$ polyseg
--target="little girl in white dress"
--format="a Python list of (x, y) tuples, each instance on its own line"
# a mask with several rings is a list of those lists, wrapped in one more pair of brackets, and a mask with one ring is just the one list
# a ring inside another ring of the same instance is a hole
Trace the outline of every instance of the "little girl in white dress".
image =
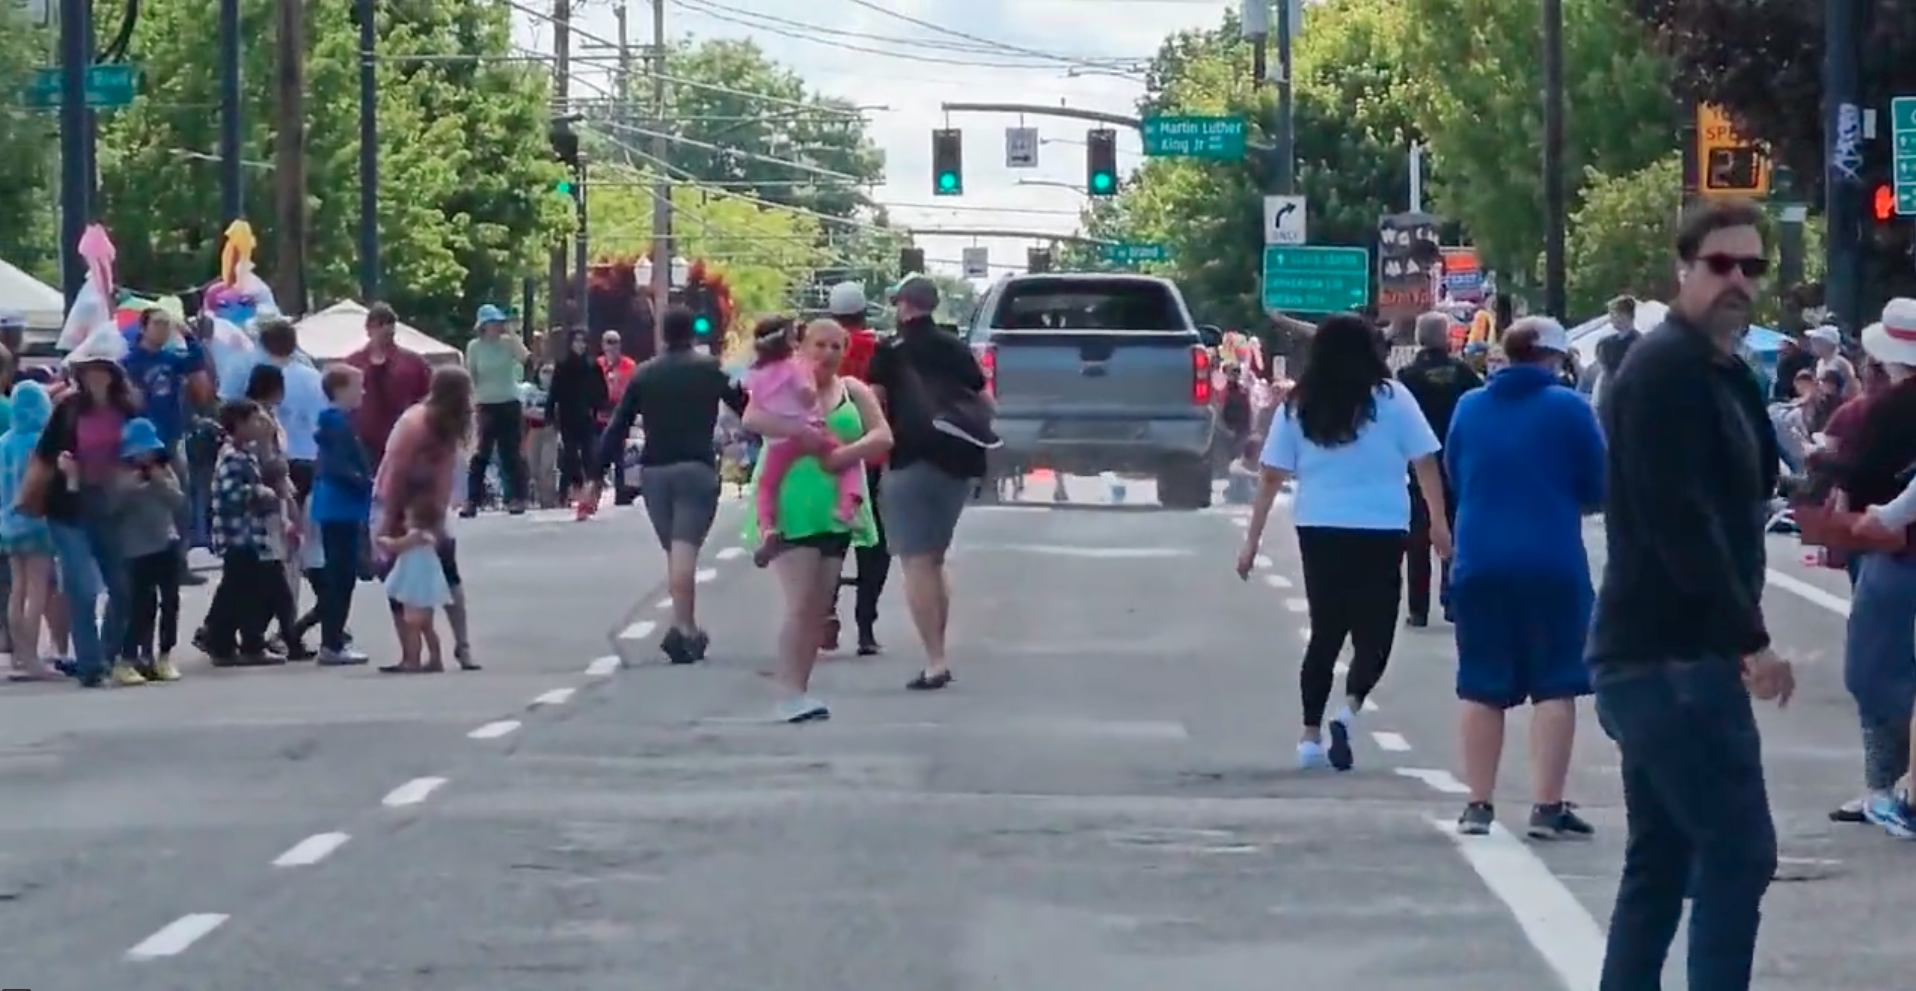
[(443, 670), (442, 646), (433, 623), (435, 612), (452, 602), (452, 593), (437, 552), (445, 517), (444, 508), (433, 505), (431, 498), (417, 501), (407, 508), (405, 533), (398, 537), (382, 536), (376, 539), (381, 552), (393, 561), (385, 581), (387, 596), (396, 607), (395, 616), (401, 655), (400, 663), (380, 669), (393, 674)]

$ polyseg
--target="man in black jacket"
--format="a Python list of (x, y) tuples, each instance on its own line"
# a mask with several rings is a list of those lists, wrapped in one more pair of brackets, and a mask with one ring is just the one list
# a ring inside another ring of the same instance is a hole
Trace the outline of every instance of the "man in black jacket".
[(1607, 557), (1588, 648), (1600, 720), (1619, 747), (1629, 836), (1600, 985), (1602, 991), (1658, 988), (1687, 890), (1695, 900), (1689, 928), (1688, 986), (1723, 991), (1748, 989), (1762, 898), (1777, 864), (1777, 851), (1751, 697), (1786, 703), (1794, 689), (1792, 668), (1772, 651), (1760, 603), (1766, 574), (1764, 522), (1778, 474), (1778, 449), (1759, 386), (1736, 352), (1768, 262), (1761, 208), (1743, 199), (1701, 202), (1681, 223), (1676, 244), (1682, 286), (1664, 325), (1628, 350), (1600, 413), (1608, 442)]
[[(1446, 438), (1454, 411), (1463, 394), (1484, 384), (1482, 379), (1471, 367), (1449, 353), (1450, 317), (1433, 311), (1416, 319), (1415, 334), (1419, 350), (1411, 362), (1398, 371), (1398, 379), (1409, 390), (1440, 443)], [(1409, 484), (1411, 489), (1412, 523), (1407, 547), (1406, 584), (1408, 626), (1420, 628), (1429, 624), (1432, 571), (1429, 515), (1412, 472)], [(1450, 618), (1448, 606), (1449, 562), (1441, 562), (1439, 594), (1447, 622)], [(1456, 504), (1445, 478), (1445, 504), (1449, 523), (1454, 529)]]

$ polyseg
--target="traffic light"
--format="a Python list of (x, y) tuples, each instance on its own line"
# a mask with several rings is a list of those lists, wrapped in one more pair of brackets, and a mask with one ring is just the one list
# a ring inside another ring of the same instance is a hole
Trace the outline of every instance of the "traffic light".
[(933, 132), (933, 195), (954, 196), (963, 194), (962, 156), (962, 133), (959, 129), (938, 129)]
[(1116, 132), (1111, 129), (1092, 129), (1087, 132), (1087, 169), (1086, 190), (1090, 196), (1114, 196), (1118, 191), (1118, 184), (1116, 153)]
[(718, 328), (719, 314), (711, 293), (706, 286), (694, 284), (686, 287), (682, 296), (682, 303), (691, 311), (693, 319), (693, 329), (696, 336), (701, 339), (711, 337)]
[(1877, 224), (1888, 224), (1896, 218), (1894, 188), (1888, 183), (1880, 183), (1875, 186), (1872, 198), (1872, 215)]
[(1048, 248), (1030, 248), (1027, 252), (1027, 271), (1031, 274), (1039, 274), (1051, 271), (1052, 267), (1052, 251)]
[(550, 126), (549, 139), (554, 158), (569, 168), (571, 174), (554, 182), (554, 193), (568, 197), (574, 197), (581, 184), (577, 181), (583, 167), (579, 136), (567, 122), (555, 122)]
[(922, 273), (926, 272), (926, 265), (924, 248), (908, 247), (900, 249), (900, 259), (899, 264), (901, 277)]

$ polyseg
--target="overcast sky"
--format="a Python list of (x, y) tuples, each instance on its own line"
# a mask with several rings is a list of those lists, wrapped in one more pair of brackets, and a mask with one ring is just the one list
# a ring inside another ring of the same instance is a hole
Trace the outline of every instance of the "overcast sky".
[[(1020, 179), (1084, 184), (1084, 133), (1091, 123), (1060, 118), (1027, 118), (1043, 140), (1037, 169), (1006, 169), (1003, 130), (1021, 123), (1009, 114), (953, 113), (949, 125), (965, 131), (965, 196), (951, 200), (931, 196), (930, 132), (946, 124), (940, 105), (946, 101), (1015, 102), (1134, 114), (1143, 76), (1102, 68), (1115, 60), (1144, 61), (1166, 35), (1182, 28), (1213, 26), (1234, 0), (665, 0), (669, 35), (751, 39), (822, 93), (888, 109), (869, 111), (869, 133), (886, 154), (886, 183), (873, 191), (899, 226), (992, 228), (1071, 233), (1084, 197), (1070, 188), (1018, 185)], [(988, 247), (994, 275), (1023, 268), (1030, 240), (919, 235), (934, 270), (958, 274), (961, 248), (975, 244)], [(579, 22), (583, 31), (610, 39), (616, 35), (615, 0), (590, 0)], [(521, 13), (520, 43), (544, 52), (552, 47), (551, 25)], [(1127, 172), (1140, 162), (1137, 133), (1119, 129), (1120, 168)], [(629, 12), (634, 43), (650, 35), (650, 6), (634, 1)], [(1092, 67), (1073, 76), (1068, 61), (1076, 59)], [(513, 0), (544, 9), (548, 0)]]

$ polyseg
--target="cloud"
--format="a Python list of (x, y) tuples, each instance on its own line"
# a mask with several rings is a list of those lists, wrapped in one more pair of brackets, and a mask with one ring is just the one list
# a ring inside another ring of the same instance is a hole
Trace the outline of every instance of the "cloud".
[[(1037, 169), (1007, 169), (1004, 163), (1004, 129), (1022, 124), (1017, 116), (999, 113), (954, 113), (947, 118), (940, 105), (947, 101), (1052, 105), (1130, 115), (1143, 91), (1141, 76), (1111, 69), (1125, 59), (1133, 66), (1152, 55), (1166, 35), (1185, 28), (1212, 26), (1235, 0), (871, 0), (871, 7), (850, 0), (667, 0), (668, 34), (750, 38), (820, 92), (887, 109), (870, 111), (868, 131), (887, 156), (886, 184), (873, 191), (898, 225), (1072, 233), (1085, 198), (1073, 189), (1018, 184), (1021, 179), (1081, 186), (1085, 178), (1083, 139), (1092, 122), (1054, 117), (1027, 117), (1021, 126), (1037, 127), (1042, 142)], [(1032, 239), (917, 234), (935, 270), (957, 274), (962, 247), (986, 246), (996, 275), (1024, 268), (1025, 249), (1043, 243)], [(964, 130), (965, 196), (935, 201), (931, 191), (931, 131), (946, 125)], [(582, 30), (605, 38), (616, 36), (616, 19), (608, 5), (594, 3), (580, 17)], [(520, 43), (549, 51), (552, 30), (521, 16)], [(1119, 128), (1120, 171), (1142, 161), (1137, 133)], [(649, 35), (650, 10), (636, 3), (632, 9), (634, 43)], [(1037, 56), (1055, 57), (1043, 69)]]

